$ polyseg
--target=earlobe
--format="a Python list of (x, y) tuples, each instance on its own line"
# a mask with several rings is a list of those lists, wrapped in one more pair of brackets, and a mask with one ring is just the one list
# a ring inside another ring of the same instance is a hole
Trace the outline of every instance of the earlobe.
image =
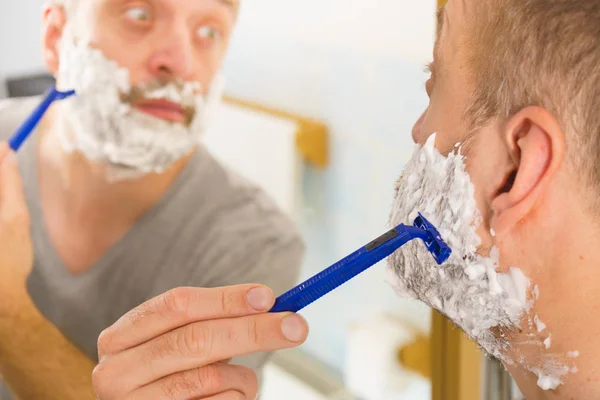
[(66, 21), (66, 15), (64, 10), (62, 7), (54, 5), (45, 5), (43, 13), (42, 34), (43, 56), (44, 61), (50, 72), (54, 75), (58, 72), (59, 64), (59, 44)]
[(555, 118), (544, 109), (537, 107), (528, 107), (515, 115), (507, 125), (505, 138), (507, 147), (515, 166), (506, 177), (503, 185), (498, 191), (491, 204), (493, 214), (491, 225), (497, 233), (505, 231), (527, 217), (540, 199), (544, 188), (559, 169), (563, 161), (565, 146), (565, 140), (563, 132)]

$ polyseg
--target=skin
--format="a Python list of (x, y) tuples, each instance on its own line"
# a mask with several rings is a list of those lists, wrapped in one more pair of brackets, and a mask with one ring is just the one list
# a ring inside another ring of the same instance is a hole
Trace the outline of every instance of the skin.
[[(222, 400), (255, 399), (258, 385), (255, 373), (244, 367), (229, 365), (227, 359), (246, 354), (295, 347), (304, 342), (308, 333), (307, 323), (298, 315), (265, 313), (274, 304), (274, 295), (269, 288), (253, 285), (209, 289), (178, 288), (149, 301), (126, 315), (100, 335), (98, 343), (100, 363), (96, 366), (37, 311), (26, 290), (25, 281), (31, 269), (33, 257), (29, 228), (29, 217), (14, 156), (3, 143), (0, 151), (0, 289), (11, 301), (0, 305), (0, 373), (20, 400), (41, 399), (201, 399)], [(219, 0), (165, 0), (143, 1), (119, 0), (83, 0), (81, 13), (92, 44), (131, 71), (132, 83), (177, 79), (196, 80), (207, 86), (220, 67), (237, 13), (237, 4)], [(167, 171), (120, 184), (106, 182), (103, 165), (94, 164), (77, 154), (65, 154), (57, 143), (56, 131), (69, 128), (69, 116), (56, 106), (40, 124), (38, 155), (39, 185), (45, 223), (54, 245), (66, 266), (74, 274), (85, 272), (113, 244), (127, 232), (139, 217), (159, 200), (189, 160), (184, 158)], [(67, 15), (61, 7), (49, 4), (44, 10), (43, 29), (44, 57), (50, 71), (56, 73), (60, 62), (57, 46), (67, 22)], [(219, 32), (219, 40), (213, 39), (212, 26)], [(151, 4), (153, 13), (144, 14)], [(136, 51), (130, 51), (134, 42)]]
[[(568, 367), (576, 366), (579, 372), (565, 376), (564, 384), (555, 391), (542, 391), (537, 385), (537, 377), (521, 365), (506, 365), (522, 392), (529, 399), (559, 399), (600, 398), (600, 390), (597, 357), (600, 352), (600, 325), (591, 317), (600, 306), (600, 274), (596, 267), (600, 261), (600, 237), (595, 214), (589, 211), (588, 200), (590, 195), (570, 163), (565, 134), (556, 118), (544, 108), (527, 107), (508, 118), (497, 118), (473, 132), (463, 116), (468, 103), (468, 96), (473, 86), (467, 48), (469, 19), (474, 18), (471, 5), (480, 0), (450, 0), (440, 16), (442, 22), (435, 47), (431, 78), (426, 85), (430, 100), (428, 107), (412, 130), (415, 142), (424, 143), (430, 134), (437, 133), (436, 146), (441, 153), (448, 153), (457, 142), (463, 143), (467, 158), (467, 169), (475, 187), (477, 204), (483, 218), (478, 233), (482, 240), (482, 253), (496, 245), (501, 253), (500, 271), (505, 272), (512, 266), (518, 266), (531, 281), (532, 287), (538, 284), (540, 295), (529, 315), (525, 316), (521, 332), (507, 332), (512, 348), (508, 356), (512, 358), (523, 354), (527, 365), (538, 367), (540, 356), (549, 352)], [(525, 322), (536, 315), (547, 325), (547, 330), (539, 333)], [(542, 344), (549, 331), (552, 335), (552, 347), (547, 351)], [(577, 350), (581, 355), (575, 359), (567, 357), (567, 352)]]

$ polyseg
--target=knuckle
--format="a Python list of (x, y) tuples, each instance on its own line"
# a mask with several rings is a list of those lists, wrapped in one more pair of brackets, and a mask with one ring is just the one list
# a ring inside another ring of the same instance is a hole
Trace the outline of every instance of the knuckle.
[(102, 358), (103, 355), (106, 355), (111, 353), (112, 338), (112, 334), (110, 328), (108, 328), (103, 331), (100, 334), (97, 341), (97, 346), (99, 358)]
[(255, 371), (249, 368), (240, 366), (239, 369), (239, 375), (249, 397), (252, 398), (258, 393), (258, 389), (259, 385), (258, 381), (258, 377)]
[(259, 345), (260, 341), (259, 325), (256, 319), (254, 318), (250, 318), (247, 322), (247, 339), (249, 343), (250, 344), (255, 346)]
[(108, 400), (116, 398), (116, 388), (117, 386), (112, 378), (113, 374), (110, 367), (110, 363), (105, 361), (101, 361), (92, 371), (92, 385), (94, 391), (98, 397), (104, 400)]
[(180, 332), (177, 346), (181, 354), (189, 355), (193, 355), (197, 357), (200, 357), (210, 352), (214, 344), (214, 335), (213, 330), (203, 324), (192, 324), (187, 326), (182, 330)]
[(249, 318), (244, 321), (240, 320), (239, 323), (235, 323), (227, 327), (222, 334), (224, 342), (233, 345), (235, 344), (239, 348), (250, 350), (259, 348), (261, 343), (260, 326), (259, 322), (254, 318)]
[(196, 378), (199, 386), (204, 390), (217, 391), (221, 388), (227, 383), (226, 380), (219, 369), (214, 365), (210, 365), (202, 368), (197, 369)]
[(161, 296), (162, 301), (159, 304), (159, 310), (166, 316), (173, 316), (186, 318), (188, 317), (191, 303), (191, 294), (189, 288), (180, 287), (168, 291)]
[(180, 373), (175, 375), (170, 379), (166, 380), (160, 385), (165, 399), (174, 399), (181, 398), (183, 394), (187, 398), (192, 398), (199, 393), (200, 387), (197, 381), (191, 377), (189, 373)]
[(220, 313), (225, 314), (231, 307), (231, 303), (230, 299), (225, 290), (219, 290), (218, 293), (220, 309)]

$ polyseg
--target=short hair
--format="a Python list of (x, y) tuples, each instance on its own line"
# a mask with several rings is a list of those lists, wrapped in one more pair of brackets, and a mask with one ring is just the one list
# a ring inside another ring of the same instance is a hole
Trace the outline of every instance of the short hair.
[[(567, 159), (580, 173), (584, 183), (596, 188), (595, 194), (600, 193), (600, 109), (600, 0), (473, 0), (469, 17), (466, 49), (473, 79), (473, 87), (465, 116), (475, 130), (496, 117), (508, 118), (527, 106), (535, 105), (545, 108), (557, 118), (567, 137)], [(600, 202), (594, 199), (593, 209), (600, 210)]]

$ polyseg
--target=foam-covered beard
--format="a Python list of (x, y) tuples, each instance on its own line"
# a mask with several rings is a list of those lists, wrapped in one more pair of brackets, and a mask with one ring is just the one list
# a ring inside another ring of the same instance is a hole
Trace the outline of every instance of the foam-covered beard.
[[(74, 89), (77, 95), (62, 102), (70, 126), (60, 130), (59, 137), (62, 146), (67, 152), (78, 151), (90, 160), (108, 165), (110, 180), (133, 178), (150, 173), (160, 173), (194, 150), (200, 143), (210, 118), (220, 102), (223, 89), (223, 78), (219, 75), (214, 80), (207, 95), (203, 97), (201, 84), (197, 82), (171, 82), (166, 84), (152, 83), (131, 87), (129, 71), (108, 58), (99, 50), (91, 48), (85, 40), (76, 41), (72, 35), (65, 34), (60, 46), (60, 65), (58, 77), (62, 89)], [(166, 121), (138, 111), (129, 102), (135, 97), (154, 99), (163, 99), (182, 105), (189, 113), (189, 119), (184, 123)]]
[[(435, 133), (423, 146), (417, 145), (413, 154), (396, 183), (394, 201), (390, 219), (391, 225), (412, 224), (420, 211), (435, 226), (452, 250), (449, 260), (440, 267), (421, 241), (409, 242), (387, 259), (391, 283), (399, 294), (419, 299), (448, 317), (490, 354), (509, 365), (517, 364), (535, 373), (539, 377), (538, 385), (544, 389), (554, 389), (562, 383), (562, 377), (571, 371), (567, 365), (573, 353), (566, 355), (546, 353), (530, 365), (523, 355), (521, 345), (532, 346), (545, 353), (550, 345), (550, 336), (537, 316), (533, 318), (528, 314), (539, 294), (538, 286), (531, 288), (530, 283), (519, 268), (513, 267), (506, 273), (496, 272), (499, 265), (499, 252), (496, 247), (488, 251), (483, 251), (480, 238), (476, 232), (482, 221), (475, 199), (475, 189), (465, 168), (465, 159), (458, 144), (447, 157), (439, 153), (435, 147)], [(513, 332), (518, 332), (527, 339), (515, 343)], [(539, 337), (544, 335), (548, 338), (542, 342)]]
[(446, 158), (434, 148), (435, 135), (431, 135), (424, 146), (417, 145), (413, 156), (404, 169), (395, 186), (395, 196), (390, 221), (393, 226), (403, 223), (412, 225), (419, 211), (437, 227), (442, 237), (453, 250), (449, 260), (441, 266), (437, 265), (433, 258), (422, 243), (414, 241), (404, 246), (389, 258), (388, 265), (393, 273), (393, 283), (398, 292), (418, 299), (446, 315), (493, 355), (502, 358), (503, 344), (490, 332), (493, 327), (518, 327), (522, 316), (530, 306), (526, 301), (529, 282), (518, 269), (514, 269), (508, 274), (496, 274), (499, 252), (494, 248), (488, 257), (477, 254), (482, 242), (476, 232), (481, 220), (476, 204), (474, 187), (465, 169), (464, 158), (456, 147)]

